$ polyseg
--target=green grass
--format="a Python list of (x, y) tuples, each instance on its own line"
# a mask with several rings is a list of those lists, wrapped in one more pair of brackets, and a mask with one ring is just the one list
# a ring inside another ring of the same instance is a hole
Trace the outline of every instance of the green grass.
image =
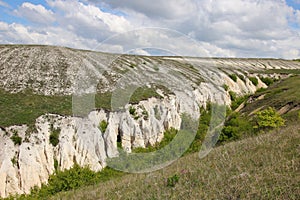
[[(245, 134), (253, 127), (248, 127), (249, 121), (246, 116), (241, 117), (236, 113), (237, 117), (232, 116), (226, 121), (225, 126), (232, 129), (222, 132), (220, 143), (226, 141), (225, 145), (218, 146), (204, 160), (200, 160), (194, 152), (199, 151), (201, 143), (210, 123), (210, 109), (201, 111), (201, 116), (195, 140), (184, 156), (167, 168), (148, 174), (125, 174), (108, 168), (98, 173), (91, 172), (88, 168), (80, 168), (76, 166), (70, 170), (58, 172), (49, 179), (49, 184), (44, 186), (40, 189), (35, 188), (30, 196), (22, 196), (18, 199), (47, 199), (54, 195), (53, 199), (144, 199), (186, 199), (233, 199), (237, 198), (248, 199), (266, 199), (298, 199), (300, 193), (299, 178), (295, 174), (300, 167), (293, 166), (300, 161), (299, 150), (295, 145), (299, 145), (300, 139), (299, 110), (287, 113), (284, 117), (292, 119), (286, 128), (252, 138), (254, 134)], [(271, 100), (296, 103), (300, 101), (299, 84), (299, 76), (294, 76), (276, 83), (269, 88), (253, 96), (260, 96), (263, 92), (269, 100), (262, 103), (275, 105)], [(177, 134), (176, 130), (166, 131), (163, 141), (152, 147), (134, 149), (133, 153), (141, 153), (158, 151), (174, 140), (175, 136), (183, 142), (187, 133)], [(136, 96), (148, 98), (145, 94), (150, 94), (141, 88)], [(246, 109), (258, 109), (256, 105), (260, 100), (247, 105)], [(245, 140), (229, 143), (227, 142), (245, 137)], [(291, 167), (287, 168), (286, 163), (290, 163)], [(134, 163), (139, 166), (145, 163)], [(231, 132), (237, 132), (232, 137)], [(133, 156), (127, 159), (136, 159)], [(285, 94), (290, 95), (284, 98)], [(70, 190), (69, 192), (61, 192)]]
[(71, 96), (48, 96), (33, 94), (32, 91), (27, 91), (20, 93), (12, 94), (1, 89), (0, 90), (0, 119), (1, 117), (0, 126), (4, 127), (12, 125), (33, 124), (38, 117), (46, 113), (49, 113), (65, 115), (71, 115), (71, 111), (72, 105)]
[(150, 87), (141, 87), (136, 90), (135, 90), (130, 99), (130, 103), (136, 104), (140, 102), (142, 100), (147, 100), (147, 99), (152, 97), (161, 98), (161, 96), (156, 92), (156, 88), (154, 87), (148, 88)]
[(256, 71), (252, 71), (252, 73), (256, 73), (271, 74), (281, 74), (285, 75), (296, 74), (300, 74), (300, 69), (268, 69), (266, 70)]
[(229, 77), (235, 82), (237, 82), (237, 75), (235, 74), (230, 74)]
[(252, 85), (257, 86), (258, 84), (258, 79), (255, 77), (249, 77), (249, 80), (254, 84)]
[(241, 111), (248, 114), (249, 114), (253, 111), (269, 107), (273, 107), (277, 110), (289, 104), (290, 108), (300, 106), (300, 75), (296, 75), (283, 80), (281, 80), (273, 84), (267, 89), (259, 92), (251, 97), (255, 99), (263, 95), (264, 95), (264, 99), (257, 100), (251, 103), (246, 105), (246, 107)]
[(68, 170), (62, 171), (57, 170), (55, 174), (51, 175), (46, 186), (44, 183), (41, 188), (36, 187), (32, 189), (30, 195), (22, 195), (12, 196), (6, 199), (32, 200), (35, 199), (48, 199), (55, 194), (59, 192), (73, 190), (77, 189), (84, 186), (94, 185), (101, 182), (105, 182), (112, 179), (117, 180), (121, 178), (125, 173), (117, 171), (108, 167), (99, 172), (94, 172), (87, 167), (80, 167), (79, 165), (75, 164), (72, 168)]
[[(32, 126), (35, 122), (36, 118), (44, 114), (49, 113), (63, 115), (72, 115), (72, 96), (48, 96), (36, 94), (29, 90), (13, 94), (0, 89), (0, 119), (1, 117), (0, 126), (5, 127), (13, 125), (19, 125), (26, 124)], [(145, 100), (151, 97), (161, 98), (161, 96), (156, 92), (156, 88), (141, 87), (136, 90), (131, 97), (130, 102), (131, 103), (135, 104), (142, 100)], [(111, 93), (107, 92), (108, 93), (97, 93), (95, 96), (95, 108), (102, 108), (107, 110), (111, 110)], [(84, 104), (87, 97), (82, 97), (82, 104)], [(162, 89), (166, 93), (171, 93), (162, 87), (157, 87)]]
[(266, 84), (268, 86), (269, 86), (275, 82), (276, 81), (278, 80), (273, 78), (267, 77), (262, 77), (261, 75), (260, 80)]
[[(139, 174), (129, 174), (120, 179), (116, 179), (90, 186), (81, 188), (77, 190), (57, 194), (51, 199), (161, 199), (296, 199), (300, 199), (300, 164), (300, 151), (299, 147), (300, 141), (300, 125), (296, 124), (291, 126), (262, 135), (236, 142), (229, 143), (216, 148), (206, 157), (200, 160), (197, 153), (188, 155), (181, 158), (171, 165), (163, 169), (151, 173)], [(170, 187), (170, 180), (176, 175), (176, 181), (172, 181), (172, 187)]]

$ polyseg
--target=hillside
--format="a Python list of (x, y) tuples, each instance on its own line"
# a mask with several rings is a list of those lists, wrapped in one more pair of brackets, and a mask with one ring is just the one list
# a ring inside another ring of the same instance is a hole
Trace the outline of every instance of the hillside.
[[(271, 96), (265, 95), (268, 104), (264, 102), (261, 104), (272, 105), (273, 90), (264, 90), (269, 84), (267, 80), (278, 81), (269, 87), (274, 87), (274, 98), (282, 100), (276, 109), (286, 110), (283, 114), (288, 114), (291, 109), (297, 111), (299, 107), (298, 90), (298, 75), (300, 68), (300, 62), (277, 59), (245, 59), (170, 57), (155, 57), (128, 55), (117, 55), (98, 52), (78, 50), (61, 47), (29, 45), (0, 45), (0, 52), (0, 155), (0, 197), (6, 197), (12, 194), (29, 193), (32, 187), (41, 185), (48, 182), (49, 177), (58, 171), (63, 171), (71, 168), (76, 164), (82, 167), (88, 166), (94, 171), (101, 171), (108, 166), (107, 160), (118, 156), (123, 152), (129, 154), (139, 148), (148, 148), (162, 141), (167, 131), (174, 129), (179, 129), (188, 121), (198, 120), (201, 108), (213, 103), (229, 106), (237, 97), (253, 94), (258, 90), (262, 92), (270, 92)], [(254, 103), (247, 103), (242, 112), (249, 112), (261, 107), (260, 100), (254, 94), (252, 99)], [(289, 96), (279, 93), (284, 92), (295, 97), (289, 101)], [(280, 88), (280, 92), (276, 92), (276, 88)]]
[[(171, 165), (161, 170), (155, 172), (144, 174), (130, 174), (110, 181), (68, 192), (57, 194), (51, 199), (87, 199), (91, 200), (98, 199), (203, 199), (291, 199), (295, 200), (300, 198), (300, 128), (299, 123), (267, 134), (245, 139), (241, 141), (229, 143), (223, 146), (215, 148), (208, 156), (203, 159), (199, 159), (198, 154), (192, 154), (181, 158)], [(168, 186), (168, 178), (173, 177), (178, 174), (179, 180), (174, 187)]]
[(89, 77), (90, 81), (97, 78), (97, 91), (102, 93), (113, 90), (116, 83), (124, 74), (129, 75), (129, 71), (134, 71), (137, 78), (144, 78), (143, 75), (150, 76), (148, 75), (159, 73), (164, 75), (171, 80), (175, 77), (180, 78), (179, 73), (184, 77), (186, 82), (190, 82), (193, 85), (210, 80), (215, 80), (217, 85), (219, 81), (217, 78), (227, 74), (234, 73), (246, 76), (253, 74), (276, 72), (276, 70), (293, 69), (300, 69), (300, 63), (296, 61), (292, 61), (277, 59), (241, 59), (219, 58), (202, 58), (180, 57), (153, 57), (129, 55), (120, 55), (89, 51), (86, 51), (54, 46), (20, 45), (0, 45), (0, 87), (8, 91), (15, 92), (19, 92), (29, 88), (35, 93), (47, 95), (69, 95), (74, 93), (78, 89), (77, 82), (82, 77)]
[[(251, 117), (259, 111), (271, 106), (275, 108), (286, 120), (286, 127), (274, 130), (264, 134), (257, 132), (255, 135), (249, 136), (242, 140), (232, 142), (221, 145), (213, 149), (207, 157), (200, 159), (198, 153), (188, 154), (181, 158), (171, 165), (165, 168), (155, 172), (140, 174), (126, 174), (120, 177), (113, 177), (110, 181), (78, 189), (74, 191), (59, 193), (51, 199), (164, 199), (299, 199), (300, 195), (300, 144), (300, 114), (298, 90), (299, 75), (292, 75), (291, 77), (278, 81), (265, 90), (256, 93), (250, 96), (245, 107), (239, 112), (243, 115)], [(265, 94), (265, 98), (256, 98), (263, 94)], [(249, 116), (249, 112), (253, 114)]]

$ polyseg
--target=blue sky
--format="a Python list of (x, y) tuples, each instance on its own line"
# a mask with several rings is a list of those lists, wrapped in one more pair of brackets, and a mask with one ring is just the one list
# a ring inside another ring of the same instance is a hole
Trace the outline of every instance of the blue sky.
[(288, 0), (286, 1), (288, 5), (294, 8), (299, 10), (300, 8), (300, 1), (298, 0)]
[(300, 57), (300, 0), (233, 0), (229, 1), (217, 0), (179, 0), (175, 1), (171, 0), (149, 0), (40, 0), (16, 1), (0, 0), (0, 43), (5, 44), (15, 44), (13, 43), (55, 45), (119, 53), (133, 52), (139, 54), (151, 55), (160, 52), (170, 52), (175, 55), (227, 57), (270, 57), (291, 59)]

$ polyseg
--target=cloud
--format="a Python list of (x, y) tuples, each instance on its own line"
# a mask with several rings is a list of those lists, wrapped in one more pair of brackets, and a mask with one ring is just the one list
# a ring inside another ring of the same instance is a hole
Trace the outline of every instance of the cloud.
[(10, 43), (21, 44), (39, 44), (52, 45), (65, 46), (82, 49), (93, 49), (98, 42), (93, 39), (89, 39), (81, 37), (69, 31), (59, 27), (48, 27), (47, 30), (42, 29), (34, 28), (20, 24), (15, 23), (9, 24), (0, 21), (0, 43), (5, 43), (12, 44)]
[[(244, 57), (272, 57), (295, 58), (299, 56), (300, 46), (300, 10), (289, 6), (282, 0), (233, 0), (229, 1), (217, 0), (182, 0), (174, 1), (168, 0), (164, 1), (120, 0), (47, 0), (47, 7), (30, 3), (24, 3), (14, 12), (33, 23), (27, 26), (16, 23), (0, 23), (1, 41), (20, 43), (33, 43), (52, 44), (79, 48), (94, 49), (119, 53), (131, 51), (146, 55), (154, 48), (183, 55), (199, 56)], [(156, 29), (151, 27), (161, 27)]]
[(133, 28), (130, 22), (122, 16), (118, 16), (107, 12), (103, 12), (100, 8), (93, 5), (85, 4), (81, 2), (77, 1), (48, 0), (48, 5), (56, 11), (56, 20), (60, 27), (64, 27), (68, 30), (78, 35), (78, 36), (90, 39), (94, 39), (98, 41), (101, 41), (114, 34), (124, 32)]
[[(297, 10), (296, 13), (296, 21), (300, 27), (300, 10)], [(300, 1), (300, 0), (299, 0), (299, 1)]]
[(10, 6), (5, 2), (1, 0), (0, 1), (0, 7), (4, 7), (9, 8)]
[(77, 1), (64, 1), (58, 0), (52, 1), (48, 0), (48, 4), (52, 7), (55, 8), (64, 13), (62, 17), (68, 22), (72, 24), (72, 20), (78, 20), (73, 22), (73, 24), (78, 24), (87, 26), (104, 28), (104, 27), (108, 30), (116, 33), (125, 31), (131, 28), (129, 23), (123, 16), (119, 16), (109, 13), (101, 11), (101, 9), (95, 6), (91, 5), (87, 5)]
[(25, 2), (16, 10), (14, 11), (18, 16), (23, 17), (30, 21), (31, 22), (41, 24), (50, 24), (56, 21), (55, 20), (54, 14), (51, 10), (47, 10), (44, 6), (40, 5), (35, 5), (31, 3)]
[[(128, 10), (133, 11), (140, 13), (142, 13), (148, 17), (156, 19), (158, 18), (175, 19), (173, 18), (185, 17), (191, 13), (197, 11), (197, 8), (194, 0), (179, 0), (175, 1), (171, 0), (163, 0), (165, 1), (157, 0), (148, 1), (140, 0), (103, 0), (102, 2), (106, 3), (107, 4), (113, 8), (115, 8), (123, 10), (128, 13)], [(96, 3), (100, 1), (95, 0), (89, 0), (89, 2), (93, 2)]]
[[(168, 55), (189, 56), (203, 57), (218, 56), (234, 56), (234, 53), (229, 50), (222, 49), (212, 44), (205, 42), (198, 41), (194, 40), (186, 35), (176, 31), (170, 29), (156, 28), (142, 28), (115, 35), (102, 43), (106, 45), (122, 45), (122, 52), (114, 52), (117, 53), (121, 53), (134, 52), (144, 54), (150, 54), (152, 50), (156, 49), (161, 52), (167, 52)], [(105, 51), (106, 46), (102, 46), (101, 43), (95, 50), (101, 51)]]

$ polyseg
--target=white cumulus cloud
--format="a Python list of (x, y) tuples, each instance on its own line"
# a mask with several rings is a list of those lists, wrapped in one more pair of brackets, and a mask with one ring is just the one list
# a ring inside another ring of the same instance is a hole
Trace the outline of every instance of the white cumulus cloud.
[(143, 0), (46, 0), (47, 5), (37, 5), (33, 3), (23, 2), (13, 13), (32, 22), (27, 25), (16, 23), (0, 23), (0, 36), (1, 42), (14, 43), (33, 43), (50, 44), (122, 53), (123, 52), (133, 52), (146, 55), (150, 53), (149, 49), (157, 48), (166, 51), (174, 52), (178, 54), (196, 56), (264, 57), (293, 58), (299, 57), (300, 47), (300, 10), (289, 6), (285, 0), (233, 0), (229, 1), (219, 0), (167, 0), (163, 1), (157, 0), (148, 1)]
[(54, 14), (51, 10), (47, 10), (44, 6), (40, 5), (36, 5), (28, 2), (24, 2), (18, 9), (14, 11), (15, 13), (21, 17), (23, 17), (32, 22), (36, 23), (45, 24), (49, 24), (54, 22), (55, 20)]

